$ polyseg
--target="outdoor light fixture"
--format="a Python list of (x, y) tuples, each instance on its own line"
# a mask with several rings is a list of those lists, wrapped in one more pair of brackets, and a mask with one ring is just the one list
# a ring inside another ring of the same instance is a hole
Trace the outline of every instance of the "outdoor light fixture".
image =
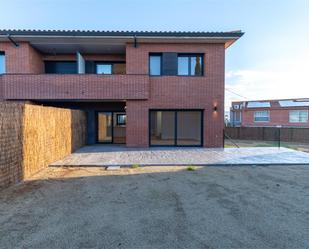
[(217, 112), (218, 111), (218, 107), (215, 105), (213, 109), (214, 112)]

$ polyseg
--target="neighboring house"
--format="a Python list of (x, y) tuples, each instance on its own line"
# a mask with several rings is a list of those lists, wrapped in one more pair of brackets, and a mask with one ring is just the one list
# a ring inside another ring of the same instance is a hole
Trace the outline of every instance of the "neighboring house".
[(230, 126), (242, 126), (269, 127), (273, 126), (292, 127), (309, 127), (308, 113), (309, 107), (309, 99), (282, 99), (280, 100), (273, 100), (251, 101), (242, 101), (232, 102), (232, 105), (230, 109)]
[(224, 74), (225, 50), (244, 34), (240, 31), (230, 32), (160, 32), (58, 31), (0, 30), (0, 74), (0, 100), (25, 100), (44, 105), (80, 109), (87, 112), (88, 121), (88, 144), (103, 143), (124, 143), (128, 146), (146, 147), (151, 146), (189, 146), (222, 147), (224, 122)]

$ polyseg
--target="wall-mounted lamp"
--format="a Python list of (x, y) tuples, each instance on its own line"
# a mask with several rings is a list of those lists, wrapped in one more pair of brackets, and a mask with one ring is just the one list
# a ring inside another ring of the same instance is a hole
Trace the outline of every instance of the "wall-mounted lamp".
[(213, 111), (216, 112), (218, 111), (218, 107), (216, 106), (214, 106)]

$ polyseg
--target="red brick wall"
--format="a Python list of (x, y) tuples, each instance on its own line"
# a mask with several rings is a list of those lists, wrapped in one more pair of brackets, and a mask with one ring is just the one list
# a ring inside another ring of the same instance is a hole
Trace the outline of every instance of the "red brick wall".
[[(150, 84), (145, 85), (150, 91), (147, 90), (147, 98), (149, 91), (150, 95), (148, 101), (140, 100), (127, 100), (127, 107), (128, 118), (127, 131), (127, 142), (128, 146), (148, 146), (148, 115), (149, 109), (155, 108), (170, 109), (204, 109), (204, 145), (207, 147), (221, 147), (223, 142), (224, 114), (224, 61), (225, 51), (224, 44), (143, 44), (139, 43), (137, 49), (132, 44), (128, 44), (126, 48), (126, 68), (127, 74), (139, 74), (148, 75), (148, 62), (149, 52), (172, 52), (195, 53), (204, 53), (204, 77), (180, 77), (176, 76), (150, 77)], [(27, 44), (22, 42), (19, 48), (12, 47), (11, 43), (1, 43), (0, 49), (5, 51), (7, 55), (7, 73), (40, 73), (43, 67), (42, 60), (38, 53)], [(68, 97), (85, 98), (85, 93), (81, 94), (76, 94), (81, 88), (77, 89), (70, 94), (70, 90), (67, 85), (59, 88), (61, 97), (64, 98)], [(53, 94), (45, 92), (56, 91), (52, 88), (40, 88), (34, 87), (39, 95), (45, 97)], [(66, 78), (61, 82), (68, 82), (76, 88), (76, 78), (69, 76), (63, 76)], [(87, 83), (83, 82), (82, 88), (91, 89), (91, 82)], [(100, 88), (101, 91), (111, 92), (107, 85)], [(214, 114), (213, 109), (216, 104), (219, 110)], [(94, 92), (98, 91), (92, 88), (93, 96), (97, 96)], [(59, 84), (56, 78), (53, 86)], [(123, 84), (130, 78), (124, 78)], [(54, 57), (44, 56), (45, 59)], [(39, 83), (37, 79), (34, 84)], [(115, 92), (115, 96), (120, 96)], [(112, 91), (118, 91), (119, 88)]]
[(42, 55), (36, 50), (31, 46), (28, 46), (29, 54), (29, 63), (30, 69), (29, 73), (39, 74), (44, 73), (44, 64), (42, 59)]
[(6, 100), (60, 100), (67, 99), (74, 100), (78, 99), (89, 100), (114, 100), (137, 99), (147, 99), (149, 95), (149, 75), (98, 75), (86, 74), (82, 75), (72, 74), (67, 75), (63, 74), (46, 74), (32, 75), (6, 75), (0, 76), (4, 89), (3, 93)]
[(260, 108), (259, 109), (245, 110), (242, 111), (242, 126), (273, 126), (280, 125), (284, 126), (303, 127), (309, 127), (309, 122), (303, 123), (290, 123), (289, 120), (289, 111), (292, 110), (309, 110), (309, 108), (299, 107), (292, 107), (294, 108), (276, 109), (265, 109), (270, 111), (270, 121), (268, 122), (254, 122), (254, 112), (256, 111), (260, 111), (265, 110)]
[[(127, 146), (148, 146), (149, 141), (148, 134), (148, 117), (149, 109), (155, 108), (170, 109), (204, 109), (204, 146), (209, 147), (222, 147), (223, 143), (224, 113), (224, 56), (225, 50), (223, 44), (192, 45), (176, 44), (139, 44), (136, 49), (132, 44), (128, 44), (126, 51), (127, 73), (132, 74), (148, 74), (148, 60), (149, 52), (176, 52), (205, 53), (204, 64), (204, 77), (180, 77), (176, 76), (150, 77), (150, 97), (148, 101), (127, 101)], [(214, 105), (218, 105), (218, 110), (215, 114), (213, 110)]]
[(21, 42), (19, 43), (19, 47), (15, 47), (11, 42), (0, 42), (0, 51), (5, 51), (6, 65), (6, 73), (43, 73), (44, 67), (43, 69), (43, 64), (40, 53), (35, 50), (29, 43)]
[(4, 87), (3, 80), (3, 76), (0, 75), (0, 101), (4, 99)]

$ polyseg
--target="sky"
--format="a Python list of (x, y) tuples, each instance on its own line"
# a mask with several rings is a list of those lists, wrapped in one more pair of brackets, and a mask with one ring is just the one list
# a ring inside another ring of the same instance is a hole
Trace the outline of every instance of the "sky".
[(53, 29), (70, 30), (74, 29), (85, 30), (123, 30), (146, 31), (224, 31), (241, 30), (246, 33), (242, 38), (226, 50), (226, 93), (225, 109), (228, 110), (231, 101), (285, 98), (309, 98), (309, 92), (309, 34), (309, 0), (153, 0), (58, 0), (0, 0), (0, 29)]

